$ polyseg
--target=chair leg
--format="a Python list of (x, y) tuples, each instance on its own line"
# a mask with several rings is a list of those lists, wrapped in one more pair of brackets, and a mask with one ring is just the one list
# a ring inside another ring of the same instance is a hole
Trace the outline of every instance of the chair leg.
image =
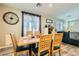
[(27, 56), (29, 56), (29, 51), (26, 52)]
[(54, 52), (54, 56), (57, 56), (55, 54)]
[(50, 51), (50, 56), (52, 56), (52, 51)]
[(31, 56), (35, 56), (33, 52), (31, 52)]
[(61, 56), (61, 53), (59, 49), (59, 56)]
[(14, 52), (14, 56), (17, 56), (17, 54), (18, 53)]
[(55, 54), (56, 53), (52, 52), (52, 56), (55, 56)]
[(49, 51), (48, 56), (51, 56), (51, 53), (49, 48)]
[(31, 51), (31, 56), (33, 56), (33, 53)]

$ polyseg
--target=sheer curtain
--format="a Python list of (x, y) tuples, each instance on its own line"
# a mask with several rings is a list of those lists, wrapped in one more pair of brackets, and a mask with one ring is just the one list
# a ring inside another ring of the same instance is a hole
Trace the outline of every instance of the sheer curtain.
[(64, 31), (64, 20), (55, 20), (55, 27), (57, 31)]
[(23, 26), (23, 35), (26, 36), (27, 35), (27, 31), (32, 31), (34, 33), (36, 31), (41, 31), (39, 30), (40, 28), (40, 17), (28, 14), (25, 13), (23, 16), (24, 17)]
[(70, 20), (72, 21), (68, 21), (68, 30), (72, 32), (79, 32), (79, 20)]

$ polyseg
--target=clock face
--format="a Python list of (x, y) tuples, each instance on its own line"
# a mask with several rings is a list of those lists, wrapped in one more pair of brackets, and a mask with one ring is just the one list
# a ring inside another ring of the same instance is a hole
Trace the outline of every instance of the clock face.
[(4, 14), (3, 17), (4, 21), (8, 24), (13, 25), (18, 23), (19, 19), (19, 18), (15, 13), (11, 12), (8, 12)]

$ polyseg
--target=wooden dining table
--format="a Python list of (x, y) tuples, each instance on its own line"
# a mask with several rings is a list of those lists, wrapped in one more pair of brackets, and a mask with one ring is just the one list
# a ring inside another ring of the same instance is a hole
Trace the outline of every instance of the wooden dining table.
[[(18, 41), (17, 39), (17, 45), (20, 46), (24, 46), (29, 45), (29, 49), (30, 47), (29, 51), (30, 57), (31, 55), (31, 51), (32, 45), (40, 42), (40, 38), (35, 37), (33, 38), (24, 37), (20, 37)], [(51, 47), (50, 48), (52, 47), (53, 36), (51, 42)], [(52, 49), (50, 49), (50, 50), (51, 50)], [(51, 52), (50, 51), (50, 53), (51, 53)]]
[(18, 41), (17, 39), (17, 45), (20, 46), (24, 46), (29, 45), (29, 49), (30, 47), (29, 51), (30, 57), (31, 55), (31, 50), (32, 46), (31, 48), (32, 44), (39, 43), (40, 39), (40, 38), (35, 37), (33, 38), (21, 37), (20, 37)]

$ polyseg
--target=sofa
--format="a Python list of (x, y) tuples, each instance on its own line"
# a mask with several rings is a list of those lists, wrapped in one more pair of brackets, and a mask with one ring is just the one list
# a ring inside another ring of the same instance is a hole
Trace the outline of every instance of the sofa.
[(67, 32), (63, 31), (58, 31), (58, 33), (63, 33), (63, 38), (62, 42), (73, 45), (78, 46), (79, 46), (79, 32), (69, 32), (71, 31)]

